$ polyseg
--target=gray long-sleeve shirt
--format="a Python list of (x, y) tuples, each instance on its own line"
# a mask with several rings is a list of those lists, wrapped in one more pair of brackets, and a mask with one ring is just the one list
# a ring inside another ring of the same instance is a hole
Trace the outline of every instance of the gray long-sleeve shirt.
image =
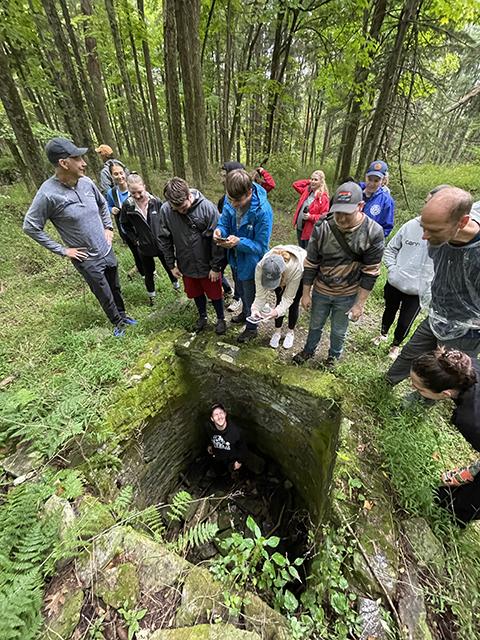
[[(58, 255), (65, 256), (67, 247), (86, 248), (89, 259), (103, 257), (109, 253), (111, 246), (105, 238), (105, 229), (112, 228), (112, 223), (106, 202), (98, 189), (89, 177), (80, 177), (75, 187), (70, 187), (59, 181), (54, 175), (43, 183), (37, 193), (24, 219), (23, 230), (38, 243)], [(64, 245), (57, 242), (44, 231), (47, 220), (51, 221), (59, 233)]]

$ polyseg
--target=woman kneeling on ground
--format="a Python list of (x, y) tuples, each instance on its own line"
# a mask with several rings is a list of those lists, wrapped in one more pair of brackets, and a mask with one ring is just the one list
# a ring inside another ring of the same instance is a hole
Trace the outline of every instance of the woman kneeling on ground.
[(315, 224), (326, 216), (329, 210), (329, 195), (324, 172), (320, 170), (315, 170), (309, 179), (295, 181), (292, 186), (300, 195), (293, 221), (293, 225), (297, 232), (297, 237), (299, 246), (306, 249)]
[[(268, 252), (257, 265), (255, 273), (256, 297), (252, 305), (252, 320), (258, 322), (271, 319), (275, 319), (275, 330), (269, 343), (272, 348), (278, 348), (281, 338), (281, 329), (285, 315), (288, 311), (288, 329), (283, 342), (283, 348), (288, 349), (293, 346), (294, 338), (294, 331), (299, 315), (299, 307), (303, 289), (302, 279), (306, 252), (303, 248), (293, 245), (278, 245)], [(276, 308), (270, 309), (267, 302), (268, 296), (274, 290), (276, 298)]]
[[(480, 451), (480, 367), (477, 360), (458, 350), (448, 350), (443, 347), (439, 347), (434, 351), (423, 354), (413, 362), (410, 374), (412, 385), (423, 397), (433, 400), (451, 399), (456, 406), (451, 417), (451, 422), (471, 445), (475, 450)], [(478, 461), (469, 467), (444, 473), (442, 477), (444, 484), (436, 490), (438, 504), (451, 512), (457, 523), (462, 527), (471, 520), (480, 519), (480, 466)]]

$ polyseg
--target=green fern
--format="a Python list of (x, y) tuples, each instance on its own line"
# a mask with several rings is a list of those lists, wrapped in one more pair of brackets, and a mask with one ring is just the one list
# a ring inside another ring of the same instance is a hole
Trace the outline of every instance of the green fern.
[(139, 520), (153, 536), (158, 541), (162, 541), (165, 533), (165, 527), (160, 512), (156, 506), (152, 505), (141, 512)]
[(111, 505), (111, 509), (114, 516), (121, 519), (128, 515), (130, 513), (130, 509), (133, 499), (133, 488), (131, 485), (127, 485), (122, 488), (117, 496)]
[(167, 518), (171, 521), (179, 521), (183, 520), (193, 499), (190, 493), (183, 490), (176, 493), (173, 498), (168, 510), (167, 514)]
[(179, 534), (177, 538), (169, 547), (177, 553), (181, 553), (195, 547), (211, 542), (216, 536), (218, 532), (218, 526), (216, 523), (204, 522), (196, 525), (189, 529), (184, 534)]

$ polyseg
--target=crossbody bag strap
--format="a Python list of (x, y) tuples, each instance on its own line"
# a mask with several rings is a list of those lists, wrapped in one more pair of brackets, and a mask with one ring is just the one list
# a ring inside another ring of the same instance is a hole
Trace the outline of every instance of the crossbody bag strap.
[(345, 238), (338, 228), (335, 224), (333, 219), (329, 219), (328, 222), (329, 227), (334, 236), (342, 248), (346, 253), (349, 257), (358, 262), (362, 262), (362, 256), (355, 254), (347, 242)]

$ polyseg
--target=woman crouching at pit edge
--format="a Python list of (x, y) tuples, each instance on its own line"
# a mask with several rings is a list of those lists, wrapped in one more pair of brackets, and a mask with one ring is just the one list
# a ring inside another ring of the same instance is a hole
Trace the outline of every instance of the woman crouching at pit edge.
[(225, 407), (220, 403), (214, 403), (211, 407), (209, 420), (206, 425), (206, 430), (209, 443), (207, 450), (212, 459), (214, 470), (218, 475), (222, 475), (228, 471), (233, 472), (239, 471), (245, 459), (246, 451), (247, 451), (242, 432), (239, 428), (228, 416)]
[[(478, 360), (458, 350), (448, 350), (443, 347), (439, 347), (434, 351), (423, 354), (413, 362), (410, 374), (412, 385), (421, 395), (428, 399), (437, 400), (451, 399), (456, 406), (451, 417), (451, 422), (471, 445), (475, 450), (480, 451), (480, 368)], [(472, 520), (480, 519), (480, 460), (468, 467), (443, 474), (444, 486), (439, 487), (436, 492), (436, 498), (440, 505), (451, 512), (459, 525), (463, 526)]]

